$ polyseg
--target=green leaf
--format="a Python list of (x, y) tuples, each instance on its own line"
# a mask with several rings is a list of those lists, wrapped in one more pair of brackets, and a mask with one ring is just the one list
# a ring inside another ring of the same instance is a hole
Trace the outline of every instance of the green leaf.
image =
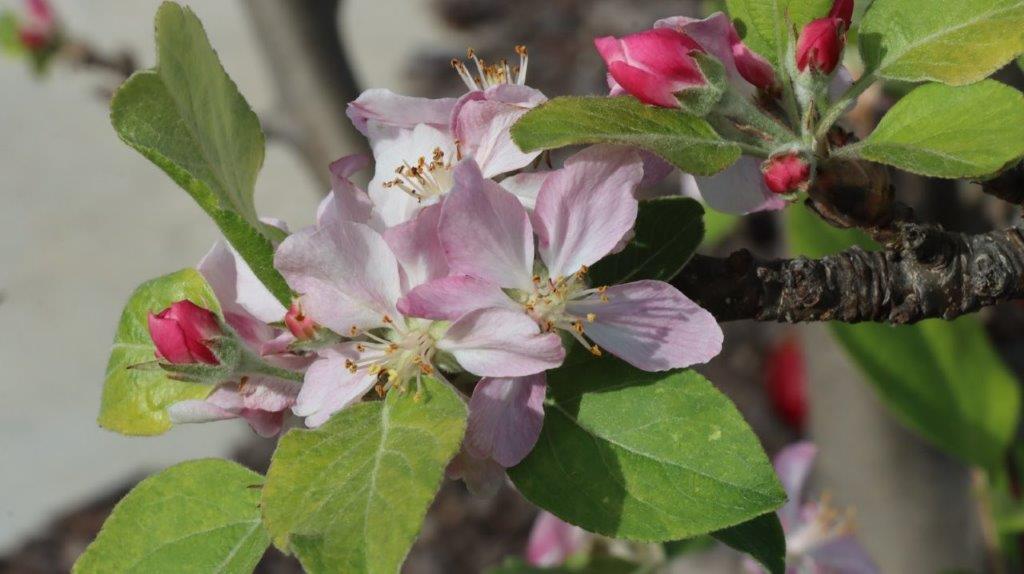
[(25, 49), (19, 37), (19, 23), (16, 14), (10, 10), (0, 11), (0, 50), (11, 56), (21, 56), (25, 54)]
[(192, 572), (251, 573), (269, 545), (270, 539), (261, 522), (259, 499), (263, 476), (227, 460), (207, 459), (178, 464), (142, 481), (116, 505), (97, 537), (75, 564), (74, 574), (136, 573), (148, 574)]
[(867, 67), (885, 78), (910, 81), (935, 81), (953, 85), (966, 85), (987, 77), (1024, 51), (1024, 0), (875, 0), (862, 21), (859, 31), (860, 53)]
[(785, 50), (788, 36), (787, 26), (793, 25), (797, 31), (813, 19), (824, 16), (832, 5), (832, 0), (727, 0), (728, 11), (746, 45), (777, 64)]
[(704, 214), (704, 224), (705, 230), (703, 242), (704, 246), (713, 246), (735, 230), (741, 221), (741, 217), (714, 210), (705, 209)]
[[(971, 315), (954, 321), (932, 320), (909, 326), (893, 327), (881, 324), (831, 324), (833, 332), (898, 419), (936, 446), (970, 463), (988, 467), (999, 463), (1017, 428), (1020, 394), (1016, 381), (991, 345), (979, 320)], [(788, 212), (790, 240), (797, 254), (817, 257), (840, 250), (855, 242), (866, 243), (862, 236), (829, 227), (808, 211), (801, 209)]]
[(940, 84), (932, 84), (921, 86), (899, 101), (883, 118), (874, 132), (860, 145), (859, 152), (865, 158), (897, 167), (906, 171), (934, 177), (955, 178), (978, 177), (993, 173), (1024, 154), (1024, 94), (1010, 87), (992, 80), (986, 80), (969, 86), (951, 87)]
[(186, 299), (217, 313), (221, 312), (216, 297), (201, 275), (193, 269), (186, 269), (144, 283), (135, 290), (122, 313), (107, 368), (98, 421), (102, 427), (127, 435), (156, 435), (168, 431), (172, 426), (166, 411), (166, 407), (183, 400), (205, 398), (212, 389), (209, 385), (171, 380), (160, 368), (132, 368), (138, 365), (155, 362), (155, 350), (148, 331), (147, 314), (158, 312), (174, 302)]
[(566, 521), (601, 535), (640, 541), (653, 542), (685, 538), (733, 526), (778, 508), (786, 499), (758, 439), (729, 400), (700, 375), (687, 369), (658, 374), (640, 371), (616, 359), (605, 357), (550, 372), (544, 425), (536, 447), (524, 461), (508, 472), (523, 496)]
[(704, 234), (703, 209), (699, 202), (679, 196), (641, 201), (635, 229), (635, 236), (621, 252), (606, 257), (591, 268), (590, 275), (594, 285), (608, 285), (646, 279), (668, 281), (680, 271), (700, 244)]
[(520, 558), (509, 558), (502, 565), (487, 570), (487, 574), (638, 574), (642, 572), (651, 572), (650, 568), (630, 561), (610, 556), (583, 556), (579, 559), (571, 558), (563, 565), (551, 567), (540, 567), (532, 566)]
[(273, 267), (273, 247), (270, 240), (280, 239), (280, 232), (259, 221), (253, 199), (255, 181), (264, 159), (264, 137), (257, 117), (222, 67), (197, 17), (187, 8), (165, 1), (156, 15), (156, 37), (158, 64), (154, 70), (135, 73), (116, 93), (111, 105), (112, 124), (122, 140), (153, 162), (189, 193), (216, 223), (224, 235), (273, 294), (286, 305), (290, 303), (290, 291), (283, 279)]
[(630, 96), (615, 97), (559, 97), (542, 104), (525, 115), (511, 128), (511, 135), (518, 146), (525, 151), (549, 149), (578, 144), (612, 143), (641, 147), (658, 155), (686, 172), (698, 175), (712, 175), (729, 166), (739, 158), (741, 150), (735, 143), (724, 140), (702, 119), (676, 110), (646, 105)]
[(414, 540), (426, 512), (439, 487), (446, 464), (457, 453), (464, 433), (467, 413), (465, 404), (450, 386), (429, 377), (424, 380), (424, 394), (418, 401), (412, 392), (391, 391), (385, 400), (360, 403), (335, 414), (326, 424), (315, 430), (292, 430), (282, 438), (272, 460), (263, 497), (263, 509), (266, 523), (279, 549), (295, 552), (308, 572), (397, 573)]
[(747, 522), (713, 533), (712, 536), (731, 547), (735, 549), (750, 555), (764, 566), (770, 574), (784, 574), (786, 570), (786, 543), (784, 531), (775, 512), (765, 514)]

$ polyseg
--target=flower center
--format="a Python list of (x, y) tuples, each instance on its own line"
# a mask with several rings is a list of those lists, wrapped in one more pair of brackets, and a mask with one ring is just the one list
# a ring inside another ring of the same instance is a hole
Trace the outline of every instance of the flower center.
[(360, 335), (364, 339), (356, 344), (356, 350), (359, 354), (358, 360), (346, 360), (346, 369), (354, 374), (364, 369), (370, 376), (376, 376), (375, 390), (382, 396), (389, 390), (396, 387), (404, 391), (406, 381), (415, 380), (417, 392), (422, 388), (422, 377), (432, 375), (435, 370), (432, 361), (437, 351), (435, 334), (432, 329), (435, 323), (414, 319), (403, 326), (385, 314), (383, 321), (388, 326), (379, 333), (365, 332)]
[(496, 64), (488, 64), (477, 56), (473, 49), (467, 49), (467, 57), (475, 64), (477, 75), (473, 74), (467, 65), (458, 59), (452, 59), (451, 65), (470, 90), (484, 90), (491, 87), (504, 84), (517, 85), (525, 85), (526, 74), (528, 65), (528, 53), (525, 46), (517, 45), (514, 50), (519, 57), (519, 65), (510, 67), (508, 60), (502, 59)]
[(831, 498), (828, 493), (824, 493), (811, 521), (805, 524), (795, 532), (795, 534), (787, 539), (787, 553), (793, 556), (801, 556), (824, 544), (842, 536), (850, 534), (854, 528), (853, 509), (842, 511), (830, 505)]
[(524, 309), (541, 327), (546, 332), (552, 332), (558, 328), (569, 333), (594, 355), (601, 356), (601, 350), (598, 346), (585, 338), (584, 332), (585, 321), (592, 324), (598, 316), (594, 313), (589, 313), (584, 317), (575, 316), (566, 312), (566, 306), (569, 302), (587, 297), (597, 293), (602, 301), (608, 300), (605, 294), (606, 287), (589, 288), (586, 277), (588, 269), (584, 266), (570, 277), (544, 278), (539, 275), (533, 276), (533, 290), (522, 294), (516, 299), (522, 304)]
[(394, 170), (398, 177), (383, 183), (384, 188), (397, 187), (420, 202), (438, 197), (448, 192), (453, 186), (452, 172), (455, 164), (462, 159), (458, 141), (455, 141), (455, 154), (447, 154), (439, 147), (434, 149), (430, 160), (422, 156), (413, 164), (405, 162)]

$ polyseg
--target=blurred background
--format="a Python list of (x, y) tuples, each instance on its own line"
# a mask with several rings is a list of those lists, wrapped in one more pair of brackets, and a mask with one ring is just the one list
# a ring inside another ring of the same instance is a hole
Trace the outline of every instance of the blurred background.
[[(152, 22), (159, 0), (52, 0), (57, 14), (77, 52), (56, 58), (42, 75), (16, 57), (0, 61), (0, 356), (0, 573), (65, 572), (91, 539), (114, 502), (136, 479), (186, 458), (231, 456), (259, 469), (273, 446), (255, 437), (243, 421), (179, 427), (158, 438), (126, 438), (101, 429), (95, 422), (108, 352), (121, 308), (134, 288), (147, 279), (195, 264), (216, 240), (216, 230), (188, 196), (154, 166), (119, 141), (108, 121), (108, 97), (130, 69), (153, 66)], [(402, 94), (457, 96), (463, 88), (447, 62), (471, 46), (488, 59), (509, 58), (516, 43), (530, 47), (530, 83), (550, 96), (604, 92), (603, 66), (590, 44), (594, 36), (642, 30), (662, 16), (708, 14), (716, 3), (684, 0), (294, 0), (191, 0), (227, 70), (263, 121), (269, 140), (266, 161), (256, 189), (260, 214), (285, 219), (293, 230), (312, 223), (317, 202), (327, 190), (327, 162), (365, 147), (348, 127), (343, 105), (365, 87), (386, 87)], [(821, 324), (796, 327), (742, 323), (726, 325), (726, 352), (702, 370), (736, 401), (771, 453), (807, 435), (822, 448), (813, 483), (840, 505), (856, 507), (859, 536), (885, 572), (983, 571), (992, 538), (978, 512), (977, 474), (922, 441), (893, 418)], [(508, 487), (495, 500), (472, 499), (460, 485), (447, 484), (405, 569), (410, 572), (476, 572), (522, 550), (534, 510)], [(786, 254), (778, 221), (767, 215), (741, 221), (719, 220), (704, 250), (722, 255), (744, 246), (764, 257)], [(976, 210), (997, 210), (968, 187), (913, 180), (901, 187), (912, 202), (926, 185), (935, 190), (919, 208), (952, 203)], [(737, 555), (714, 549), (680, 561), (679, 572), (734, 572), (740, 567)], [(886, 95), (870, 92), (857, 117), (868, 123), (885, 108)], [(261, 568), (269, 572), (297, 571), (288, 559), (270, 555)], [(934, 209), (948, 227), (957, 228), (956, 213)], [(0, 0), (0, 7), (21, 10), (21, 1)], [(1007, 342), (1004, 356), (1019, 356)]]

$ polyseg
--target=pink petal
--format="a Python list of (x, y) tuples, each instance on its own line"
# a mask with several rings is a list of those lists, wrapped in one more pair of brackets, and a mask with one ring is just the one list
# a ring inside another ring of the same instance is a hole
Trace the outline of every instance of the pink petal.
[(511, 126), (530, 110), (548, 99), (535, 89), (524, 86), (502, 84), (483, 91), (472, 91), (460, 98), (453, 111), (451, 124), (454, 137), (460, 142), (464, 154), (475, 159), (485, 177), (491, 177), (524, 167), (534, 160), (541, 152), (525, 153), (511, 140), (510, 132)]
[(453, 480), (463, 480), (472, 495), (482, 497), (493, 497), (505, 482), (506, 475), (504, 468), (493, 460), (488, 458), (478, 458), (468, 453), (464, 447), (452, 460), (446, 469), (446, 476)]
[(546, 179), (552, 172), (544, 171), (539, 172), (526, 172), (507, 177), (500, 182), (501, 187), (502, 187), (517, 197), (522, 205), (528, 210), (533, 210), (535, 206), (537, 196), (541, 187)]
[(588, 534), (578, 527), (568, 524), (547, 511), (541, 511), (534, 523), (530, 534), (526, 552), (527, 561), (533, 566), (542, 567), (558, 566), (564, 563), (567, 558), (582, 550), (586, 543)]
[(451, 161), (457, 155), (456, 144), (450, 133), (422, 123), (411, 130), (403, 130), (395, 133), (392, 137), (381, 139), (373, 143), (373, 150), (376, 163), (374, 176), (368, 186), (368, 193), (384, 225), (391, 226), (407, 221), (423, 207), (436, 203), (437, 197), (420, 200), (405, 192), (397, 186), (385, 187), (385, 183), (396, 178), (396, 169), (406, 165), (416, 165), (420, 157), (429, 162), (436, 148), (442, 151), (446, 162)]
[(147, 316), (147, 324), (150, 337), (157, 350), (157, 355), (165, 361), (174, 364), (186, 364), (196, 362), (186, 340), (185, 334), (177, 320), (160, 317), (150, 312)]
[(547, 265), (551, 277), (569, 276), (584, 266), (590, 266), (612, 251), (621, 238), (633, 228), (637, 214), (638, 204), (633, 194), (643, 175), (642, 161), (636, 153), (625, 148), (610, 146), (591, 146), (565, 161), (565, 167), (551, 174), (545, 181), (539, 193), (534, 213), (539, 243), (540, 256)]
[(658, 20), (653, 27), (657, 29), (672, 29), (682, 33), (693, 39), (708, 53), (720, 61), (725, 69), (731, 85), (745, 95), (750, 97), (756, 90), (755, 82), (750, 79), (757, 79), (762, 83), (774, 83), (774, 72), (767, 60), (749, 50), (741, 41), (730, 19), (723, 12), (717, 12), (705, 19), (697, 19), (686, 17), (674, 17)]
[(386, 229), (383, 236), (402, 266), (408, 285), (413, 287), (448, 274), (448, 266), (438, 231), (441, 212), (441, 205), (433, 205), (423, 209), (411, 219), (401, 224)]
[[(583, 320), (585, 333), (598, 345), (636, 367), (648, 371), (662, 371), (707, 362), (721, 351), (723, 334), (713, 316), (670, 285), (659, 281), (646, 280), (609, 287), (604, 294), (608, 300), (602, 302), (597, 295), (570, 303), (566, 307), (567, 312)], [(594, 313), (593, 322), (586, 320), (589, 313)]]
[(355, 349), (355, 343), (344, 343), (334, 348), (325, 349), (318, 352), (319, 358), (307, 369), (302, 386), (292, 411), (298, 416), (305, 417), (305, 424), (312, 429), (324, 423), (332, 414), (357, 401), (374, 386), (376, 377), (368, 373), (366, 369), (361, 369), (356, 373), (350, 373), (346, 367), (346, 360), (357, 360), (360, 356)]
[(381, 326), (383, 315), (398, 316), (395, 304), (401, 295), (399, 267), (397, 260), (381, 236), (363, 224), (340, 222), (334, 226), (317, 229), (309, 228), (289, 236), (279, 247), (275, 256), (275, 266), (294, 290), (302, 295), (303, 310), (317, 322), (341, 334), (347, 334), (353, 327), (360, 329)]
[(476, 164), (471, 160), (465, 160), (456, 167), (454, 188), (443, 205), (440, 226), (440, 237), (452, 273), (471, 276), (505, 287), (526, 289), (531, 287), (534, 251), (532, 230), (527, 212), (515, 197), (493, 182), (483, 178)]
[(817, 448), (813, 443), (805, 441), (787, 446), (776, 455), (773, 461), (776, 473), (787, 495), (788, 501), (779, 511), (780, 519), (787, 528), (793, 528), (798, 521), (801, 506), (802, 492), (817, 455)]
[(496, 284), (462, 275), (454, 275), (426, 283), (411, 290), (399, 301), (398, 308), (403, 315), (438, 320), (455, 320), (474, 310), (495, 307), (504, 307), (514, 311), (522, 311)]
[(242, 314), (251, 316), (265, 323), (271, 323), (283, 320), (286, 309), (267, 289), (237, 252), (223, 241), (218, 241), (199, 263), (197, 269), (213, 290), (224, 313)]
[(365, 91), (354, 101), (348, 104), (346, 113), (356, 128), (364, 135), (368, 135), (368, 123), (407, 129), (412, 129), (419, 124), (426, 124), (441, 129), (447, 129), (452, 109), (457, 101), (451, 98), (433, 99), (405, 96), (397, 94), (385, 89), (371, 89)]
[(467, 448), (474, 455), (481, 458), (491, 458), (506, 468), (516, 465), (534, 448), (542, 427), (544, 414), (543, 405), (547, 381), (542, 373), (533, 376), (514, 378), (482, 378), (474, 389), (469, 405), (469, 416), (465, 439)]
[(357, 154), (343, 157), (330, 165), (332, 188), (332, 192), (319, 204), (317, 212), (317, 226), (327, 226), (334, 225), (339, 221), (349, 221), (370, 224), (373, 217), (372, 204), (366, 192), (355, 185), (349, 179), (352, 174), (364, 168), (370, 159), (366, 156), (361, 154)]
[(642, 189), (652, 187), (656, 185), (662, 181), (674, 171), (675, 167), (671, 164), (655, 154), (641, 150), (640, 154), (643, 164), (643, 177), (638, 187)]
[(652, 73), (628, 65), (622, 62), (613, 62), (608, 65), (609, 74), (621, 89), (645, 103), (666, 108), (677, 108), (681, 106), (674, 93), (686, 87), (665, 81)]
[(464, 369), (477, 375), (488, 377), (520, 377), (535, 374), (560, 366), (565, 356), (559, 337), (554, 333), (541, 333), (537, 324), (522, 312), (492, 308), (473, 311), (453, 323), (442, 339), (437, 344), (437, 348), (451, 353)]
[(700, 195), (707, 205), (718, 211), (741, 215), (761, 211), (771, 211), (783, 209), (787, 204), (784, 198), (772, 192), (766, 187), (760, 165), (762, 160), (749, 156), (742, 156), (737, 162), (716, 175), (707, 177), (699, 176), (693, 178)]

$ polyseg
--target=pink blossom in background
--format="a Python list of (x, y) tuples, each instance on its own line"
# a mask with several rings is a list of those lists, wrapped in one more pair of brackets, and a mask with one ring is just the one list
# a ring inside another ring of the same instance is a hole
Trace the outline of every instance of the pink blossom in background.
[(532, 566), (541, 567), (550, 567), (562, 565), (567, 558), (584, 550), (591, 542), (593, 535), (578, 527), (568, 524), (547, 511), (542, 510), (538, 515), (533, 525), (529, 538), (526, 553), (527, 562)]

